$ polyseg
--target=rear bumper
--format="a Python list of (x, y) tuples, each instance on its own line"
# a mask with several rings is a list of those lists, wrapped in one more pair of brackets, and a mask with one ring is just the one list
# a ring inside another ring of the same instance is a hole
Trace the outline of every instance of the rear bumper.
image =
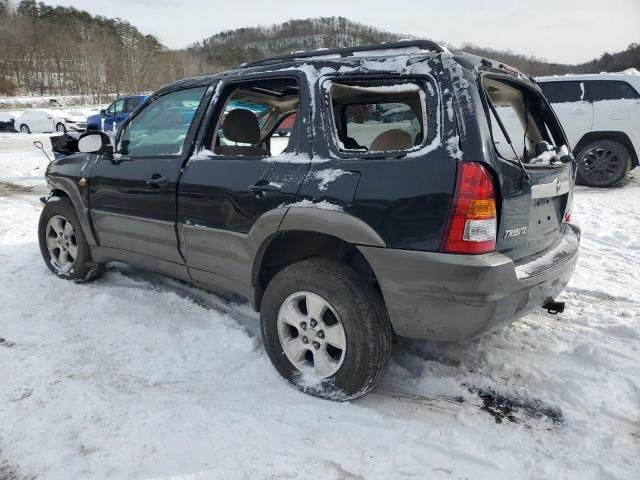
[(578, 256), (580, 229), (568, 224), (560, 243), (533, 261), (516, 265), (510, 258), (497, 252), (481, 255), (460, 255), (398, 250), (363, 246), (359, 248), (372, 267), (380, 284), (391, 322), (396, 334), (407, 337), (455, 341), (471, 338), (506, 325), (557, 297), (567, 284), (575, 268)]

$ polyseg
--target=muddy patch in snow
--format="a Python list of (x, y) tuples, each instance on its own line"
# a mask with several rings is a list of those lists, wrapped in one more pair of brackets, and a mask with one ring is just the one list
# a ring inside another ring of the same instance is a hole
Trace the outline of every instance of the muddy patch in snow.
[(491, 389), (480, 389), (473, 387), (469, 387), (469, 391), (478, 395), (482, 402), (481, 410), (491, 415), (494, 419), (496, 423), (500, 424), (506, 420), (513, 423), (521, 423), (524, 415), (524, 420), (531, 419), (541, 420), (546, 418), (556, 425), (560, 425), (564, 423), (564, 418), (561, 410), (547, 405), (539, 399), (526, 399), (507, 396), (495, 391)]
[[(12, 342), (11, 342), (4, 338), (0, 338), (0, 347), (10, 348), (14, 346), (15, 344)], [(2, 480), (1, 478), (0, 476), (0, 480)]]
[(23, 186), (7, 182), (0, 182), (0, 196), (10, 196), (18, 194), (23, 194), (31, 192), (32, 187)]
[(1, 458), (2, 452), (0, 450), (0, 480), (33, 480), (37, 478), (36, 474), (28, 476), (21, 473), (19, 468), (14, 465), (10, 464), (8, 461)]

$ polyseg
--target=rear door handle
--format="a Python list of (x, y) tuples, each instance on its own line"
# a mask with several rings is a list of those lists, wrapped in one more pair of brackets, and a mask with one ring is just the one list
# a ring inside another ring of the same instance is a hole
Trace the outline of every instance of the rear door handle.
[(159, 188), (163, 186), (165, 186), (169, 184), (169, 179), (166, 177), (164, 177), (159, 174), (154, 174), (152, 177), (146, 180), (146, 184), (149, 185), (154, 188)]

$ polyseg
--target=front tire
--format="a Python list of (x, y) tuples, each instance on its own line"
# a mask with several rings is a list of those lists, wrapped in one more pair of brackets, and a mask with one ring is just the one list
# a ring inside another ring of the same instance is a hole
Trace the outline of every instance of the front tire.
[(89, 246), (85, 238), (72, 203), (67, 197), (52, 197), (44, 207), (40, 217), (38, 228), (39, 242), (41, 254), (49, 270), (59, 277), (79, 282), (91, 281), (102, 275), (104, 271), (104, 264), (97, 263), (92, 260)]
[(56, 131), (59, 133), (66, 133), (67, 131), (67, 130), (64, 124), (60, 123), (59, 122), (56, 126)]
[(592, 187), (610, 187), (621, 181), (629, 171), (631, 166), (631, 155), (627, 148), (622, 144), (613, 140), (602, 139), (589, 143), (578, 152), (577, 159), (578, 168), (577, 173), (577, 179), (579, 184), (586, 185)]
[(273, 278), (265, 291), (261, 307), (261, 326), (263, 341), (268, 355), (275, 368), (292, 386), (315, 396), (342, 401), (360, 397), (375, 387), (385, 372), (390, 357), (392, 331), (383, 302), (378, 292), (347, 266), (331, 259), (313, 258), (287, 266)]
[(29, 125), (22, 124), (20, 127), (20, 132), (26, 134), (30, 134), (31, 132), (29, 127), (27, 126)]

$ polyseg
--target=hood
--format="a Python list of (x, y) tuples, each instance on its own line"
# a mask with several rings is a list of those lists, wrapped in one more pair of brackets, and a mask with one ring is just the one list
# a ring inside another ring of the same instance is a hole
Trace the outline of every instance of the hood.
[(99, 113), (97, 114), (91, 115), (86, 118), (87, 125), (88, 124), (93, 124), (99, 126), (100, 124), (101, 119), (101, 115)]

